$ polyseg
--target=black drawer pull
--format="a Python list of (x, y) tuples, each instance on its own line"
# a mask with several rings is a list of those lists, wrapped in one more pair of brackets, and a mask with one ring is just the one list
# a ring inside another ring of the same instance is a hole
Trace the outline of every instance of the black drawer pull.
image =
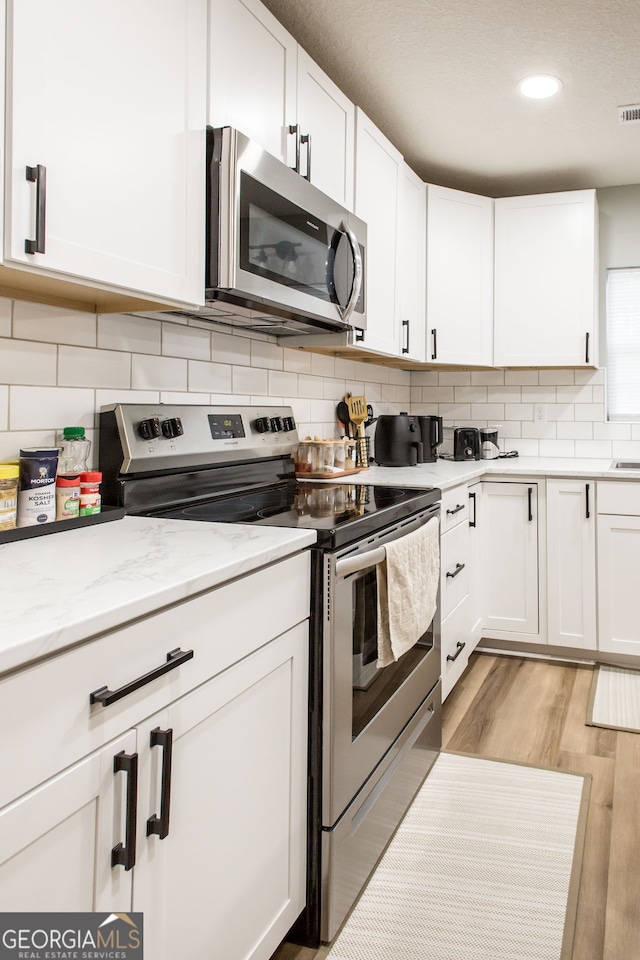
[(585, 363), (589, 365), (590, 359), (590, 350), (589, 352), (590, 335), (587, 331), (585, 339)]
[(163, 748), (160, 816), (155, 814), (147, 819), (147, 837), (153, 834), (164, 840), (169, 833), (170, 804), (171, 790), (172, 748), (173, 729), (162, 730), (158, 727), (153, 729), (150, 734), (150, 748), (158, 746)]
[(437, 329), (433, 328), (431, 331), (432, 339), (432, 354), (431, 359), (433, 360), (437, 359)]
[(46, 166), (39, 164), (34, 167), (26, 166), (26, 179), (30, 182), (36, 182), (36, 235), (35, 240), (25, 239), (25, 252), (32, 255), (37, 253), (45, 254), (46, 214)]
[(533, 521), (533, 515), (532, 504), (533, 490), (530, 486), (528, 489), (528, 521), (531, 522)]
[(105, 686), (93, 691), (90, 695), (90, 704), (100, 703), (106, 707), (130, 694), (194, 657), (194, 650), (184, 651), (177, 648), (167, 653), (165, 663), (139, 678), (114, 691)]
[(477, 527), (477, 507), (476, 492), (469, 492), (469, 498), (473, 500), (474, 511), (473, 512), (473, 521), (469, 520), (469, 527)]
[(590, 484), (585, 484), (585, 501), (586, 499), (585, 511), (586, 519), (590, 519), (591, 514), (590, 509)]
[(111, 857), (111, 866), (122, 865), (126, 871), (131, 870), (135, 864), (137, 805), (138, 753), (127, 755), (124, 750), (114, 756), (114, 774), (123, 771), (127, 773), (127, 791), (125, 837), (125, 846), (120, 842), (112, 848)]
[(459, 504), (453, 509), (447, 509), (446, 511), (447, 515), (454, 515), (464, 509), (464, 504)]
[(447, 655), (446, 660), (452, 662), (456, 660), (466, 645), (466, 643), (458, 641), (456, 645), (457, 647), (456, 653), (452, 655)]
[(446, 573), (446, 577), (453, 579), (465, 568), (465, 564), (456, 563), (456, 567), (454, 571)]

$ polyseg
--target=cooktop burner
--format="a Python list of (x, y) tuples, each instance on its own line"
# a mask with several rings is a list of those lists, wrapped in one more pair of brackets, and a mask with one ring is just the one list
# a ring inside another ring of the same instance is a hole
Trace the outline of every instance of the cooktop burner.
[[(201, 502), (197, 504), (170, 509), (154, 514), (168, 518), (214, 522), (239, 522), (302, 528), (316, 530), (319, 544), (337, 546), (365, 535), (387, 522), (394, 522), (438, 500), (441, 492), (435, 488), (411, 489), (349, 483), (335, 484), (291, 481), (276, 488)], [(394, 514), (385, 518), (385, 513)]]

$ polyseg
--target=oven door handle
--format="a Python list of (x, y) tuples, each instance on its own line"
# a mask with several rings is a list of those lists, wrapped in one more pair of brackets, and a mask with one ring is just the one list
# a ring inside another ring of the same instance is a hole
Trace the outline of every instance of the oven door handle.
[(335, 571), (337, 577), (341, 578), (346, 576), (366, 569), (384, 561), (386, 557), (386, 551), (384, 546), (372, 549), (363, 554), (350, 557), (337, 561)]

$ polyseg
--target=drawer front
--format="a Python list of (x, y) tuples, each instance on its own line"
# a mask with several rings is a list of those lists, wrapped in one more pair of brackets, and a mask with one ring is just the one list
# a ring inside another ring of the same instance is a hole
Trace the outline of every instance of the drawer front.
[(467, 487), (465, 485), (443, 492), (442, 496), (441, 515), (441, 522), (443, 533), (462, 523), (468, 521), (468, 506), (469, 500)]
[(640, 516), (640, 483), (629, 481), (607, 482), (597, 482), (597, 513), (606, 514), (634, 516)]
[(469, 657), (474, 645), (471, 639), (470, 606), (467, 598), (442, 622), (441, 629), (442, 687), (442, 695), (443, 701), (447, 697), (467, 666)]
[[(310, 580), (310, 558), (308, 553), (290, 558), (178, 604), (4, 678), (0, 683), (0, 729), (11, 732), (11, 737), (3, 737), (0, 749), (0, 807), (146, 718), (211, 677), (218, 674), (309, 616)], [(115, 692), (167, 663), (167, 653), (177, 648), (194, 651), (194, 657), (105, 707), (98, 703), (90, 704), (90, 693), (106, 686)]]
[(467, 596), (469, 585), (469, 529), (467, 524), (461, 524), (441, 536), (441, 615), (443, 619)]

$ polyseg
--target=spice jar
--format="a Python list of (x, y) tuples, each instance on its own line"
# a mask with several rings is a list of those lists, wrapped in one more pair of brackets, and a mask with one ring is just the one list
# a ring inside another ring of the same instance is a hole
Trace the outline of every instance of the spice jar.
[(56, 520), (60, 521), (75, 518), (79, 516), (80, 497), (80, 476), (66, 476), (58, 474), (56, 481)]
[(295, 472), (301, 474), (313, 472), (314, 452), (313, 445), (309, 438), (299, 443), (295, 458)]
[(0, 530), (12, 529), (16, 527), (18, 490), (19, 465), (15, 463), (0, 463)]
[(346, 445), (347, 441), (345, 437), (334, 441), (334, 464), (337, 471), (345, 471), (346, 449)]
[(101, 503), (100, 484), (102, 480), (102, 473), (98, 471), (91, 471), (80, 474), (80, 507), (79, 512), (80, 516), (86, 516), (100, 513), (101, 509)]

